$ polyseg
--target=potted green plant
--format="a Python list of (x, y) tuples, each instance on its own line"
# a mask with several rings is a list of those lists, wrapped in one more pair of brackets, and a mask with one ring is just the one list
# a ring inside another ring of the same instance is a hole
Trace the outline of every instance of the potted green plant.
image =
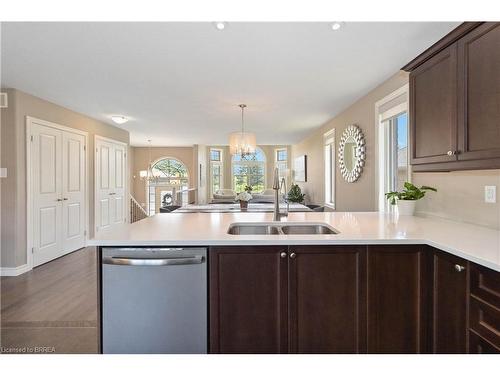
[(416, 201), (422, 199), (425, 195), (427, 191), (432, 191), (436, 192), (438, 190), (429, 186), (422, 186), (419, 188), (409, 182), (405, 182), (403, 191), (395, 191), (389, 192), (385, 194), (391, 205), (397, 205), (399, 214), (402, 215), (413, 215), (415, 211)]
[(287, 198), (289, 202), (300, 203), (302, 203), (306, 194), (302, 194), (301, 189), (297, 184), (292, 184), (289, 191), (287, 195)]

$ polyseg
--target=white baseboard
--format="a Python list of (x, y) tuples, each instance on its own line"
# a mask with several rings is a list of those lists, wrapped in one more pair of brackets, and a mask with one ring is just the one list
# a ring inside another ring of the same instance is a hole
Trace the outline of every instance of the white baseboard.
[(0, 267), (0, 276), (17, 276), (27, 272), (31, 270), (32, 268), (27, 264), (24, 265), (16, 267)]

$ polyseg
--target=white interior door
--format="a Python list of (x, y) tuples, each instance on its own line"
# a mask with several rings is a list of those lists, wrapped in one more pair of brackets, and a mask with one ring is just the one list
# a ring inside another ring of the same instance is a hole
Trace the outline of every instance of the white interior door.
[(56, 258), (61, 255), (62, 243), (60, 230), (62, 221), (62, 161), (61, 157), (62, 135), (61, 131), (41, 125), (33, 124), (32, 131), (33, 138), (31, 151), (32, 159), (32, 174), (33, 224), (33, 265), (36, 266)]
[(111, 202), (113, 206), (112, 213), (113, 213), (112, 220), (112, 224), (117, 224), (124, 223), (126, 219), (125, 212), (125, 164), (126, 166), (125, 157), (126, 155), (125, 146), (120, 144), (113, 144), (113, 160), (114, 166), (113, 171), (114, 175), (112, 179), (113, 185), (113, 193)]
[(95, 223), (97, 231), (119, 224), (124, 223), (126, 219), (125, 210), (125, 160), (126, 154), (125, 149), (125, 145), (102, 139), (96, 137), (96, 166), (95, 170), (96, 174), (95, 178), (96, 184), (96, 202)]
[(62, 208), (62, 246), (67, 252), (75, 250), (85, 246), (85, 168), (85, 137), (79, 134), (63, 132), (62, 137), (62, 193), (63, 197)]
[(86, 140), (84, 135), (69, 132), (34, 122), (31, 125), (31, 186), (33, 237), (33, 266), (37, 266), (85, 246), (86, 175), (85, 170), (85, 144)]

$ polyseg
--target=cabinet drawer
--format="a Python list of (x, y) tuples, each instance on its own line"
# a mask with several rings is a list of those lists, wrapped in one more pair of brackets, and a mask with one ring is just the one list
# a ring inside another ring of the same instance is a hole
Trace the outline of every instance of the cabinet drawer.
[(474, 332), (470, 330), (469, 343), (469, 352), (472, 354), (500, 354), (500, 348), (496, 347), (491, 343), (481, 337)]
[(478, 300), (473, 296), (470, 301), (470, 328), (495, 345), (500, 347), (500, 310), (490, 305), (484, 303)]
[(479, 265), (471, 264), (470, 283), (470, 294), (494, 306), (500, 310), (500, 272), (496, 272), (480, 266)]

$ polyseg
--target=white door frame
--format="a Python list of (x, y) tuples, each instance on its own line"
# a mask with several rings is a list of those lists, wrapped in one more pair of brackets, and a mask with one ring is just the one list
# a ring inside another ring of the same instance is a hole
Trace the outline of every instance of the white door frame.
[[(375, 156), (377, 168), (375, 190), (375, 201), (377, 204), (377, 210), (380, 212), (385, 212), (385, 197), (379, 192), (383, 191), (384, 185), (384, 180), (379, 177), (386, 174), (384, 155), (385, 151), (384, 146), (384, 128), (382, 125), (381, 118), (380, 107), (394, 99), (401, 96), (405, 96), (407, 109), (409, 109), (409, 83), (407, 83), (375, 103), (375, 137), (376, 151)], [(411, 179), (411, 166), (409, 162), (410, 152), (407, 152), (408, 164), (408, 172)], [(408, 129), (410, 126), (410, 117), (408, 113)]]
[(130, 182), (128, 179), (129, 171), (128, 144), (124, 142), (118, 141), (114, 139), (98, 135), (94, 135), (94, 198), (94, 233), (97, 232), (96, 224), (98, 221), (98, 206), (97, 201), (98, 203), (97, 195), (98, 191), (97, 180), (97, 173), (98, 169), (97, 166), (98, 160), (95, 154), (97, 151), (96, 145), (98, 140), (104, 141), (124, 146), (125, 150), (125, 163), (124, 170), (125, 191), (124, 195), (125, 207), (126, 212), (125, 215), (126, 223), (130, 223), (130, 198), (129, 200), (130, 192)]
[(27, 241), (26, 254), (27, 258), (26, 271), (33, 269), (33, 220), (32, 216), (33, 212), (32, 170), (31, 137), (32, 123), (35, 123), (52, 128), (77, 134), (84, 136), (85, 140), (85, 159), (84, 157), (85, 164), (84, 173), (85, 171), (84, 197), (85, 225), (85, 246), (87, 243), (89, 232), (89, 223), (90, 219), (89, 210), (89, 191), (88, 186), (89, 182), (88, 178), (89, 174), (88, 150), (88, 132), (83, 131), (44, 120), (29, 116), (26, 116), (26, 195), (27, 199), (26, 204), (26, 229)]

